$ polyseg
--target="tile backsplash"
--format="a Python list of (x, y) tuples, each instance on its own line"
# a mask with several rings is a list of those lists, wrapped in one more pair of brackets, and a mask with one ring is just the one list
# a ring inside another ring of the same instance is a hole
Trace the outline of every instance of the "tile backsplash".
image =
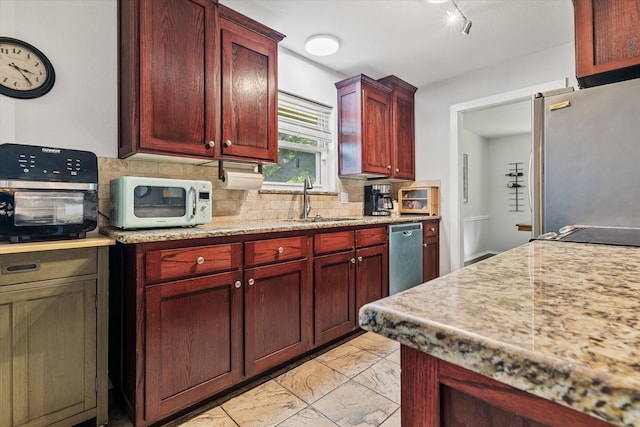
[[(198, 166), (189, 164), (139, 160), (134, 160), (100, 157), (98, 161), (99, 173), (99, 210), (102, 214), (99, 219), (99, 226), (107, 225), (110, 208), (110, 180), (122, 176), (140, 176), (208, 180), (213, 183), (213, 223), (218, 219), (224, 220), (241, 218), (245, 220), (278, 219), (296, 218), (300, 215), (302, 204), (302, 191), (283, 192), (254, 190), (229, 190), (221, 188), (218, 178), (218, 166)], [(365, 179), (337, 179), (336, 192), (326, 193), (311, 193), (310, 197), (312, 208), (310, 215), (333, 216), (361, 216), (363, 211), (363, 186), (369, 184)], [(340, 203), (340, 192), (346, 192), (349, 196), (349, 203)]]

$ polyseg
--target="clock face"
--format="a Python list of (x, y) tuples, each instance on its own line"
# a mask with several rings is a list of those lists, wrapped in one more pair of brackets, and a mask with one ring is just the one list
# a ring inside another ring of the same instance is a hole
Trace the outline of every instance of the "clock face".
[(54, 69), (47, 57), (35, 47), (23, 41), (7, 37), (0, 37), (0, 94), (22, 99), (39, 97), (47, 93), (53, 86), (55, 79)]

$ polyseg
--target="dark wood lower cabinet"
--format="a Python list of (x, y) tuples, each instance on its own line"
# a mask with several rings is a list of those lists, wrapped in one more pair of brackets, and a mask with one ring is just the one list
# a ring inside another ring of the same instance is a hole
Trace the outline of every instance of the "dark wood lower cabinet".
[(388, 252), (386, 244), (360, 249), (356, 251), (356, 316), (359, 309), (366, 303), (388, 296), (389, 289), (388, 278)]
[(315, 344), (319, 345), (340, 337), (356, 329), (355, 290), (355, 277), (356, 272), (354, 251), (333, 254), (315, 257), (314, 284)]
[(403, 345), (401, 349), (401, 423), (403, 427), (592, 427), (611, 427), (612, 425), (585, 414), (525, 392), (463, 368), (441, 360), (422, 352)]
[(253, 268), (245, 270), (245, 284), (244, 288), (245, 300), (244, 308), (245, 316), (245, 374), (251, 376), (291, 359), (307, 351), (311, 344), (312, 304), (312, 290), (309, 278), (308, 259), (300, 260)]
[(213, 394), (230, 386), (242, 378), (243, 322), (243, 293), (241, 288), (234, 285), (241, 280), (241, 271), (236, 271), (152, 286), (145, 288), (146, 306), (145, 390), (146, 422), (160, 420)]

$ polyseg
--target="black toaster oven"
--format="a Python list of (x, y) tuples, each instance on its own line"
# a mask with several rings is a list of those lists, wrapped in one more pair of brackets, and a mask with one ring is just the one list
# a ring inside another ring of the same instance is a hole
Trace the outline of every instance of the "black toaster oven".
[(96, 228), (98, 212), (98, 178), (97, 157), (92, 153), (87, 151), (14, 144), (1, 144), (0, 149), (0, 239), (16, 242), (51, 239), (84, 238), (87, 232)]

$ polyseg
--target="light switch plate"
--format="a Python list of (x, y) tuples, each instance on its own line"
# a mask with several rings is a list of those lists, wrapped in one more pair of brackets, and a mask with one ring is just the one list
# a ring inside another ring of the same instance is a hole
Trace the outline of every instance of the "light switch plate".
[(340, 192), (340, 202), (344, 204), (349, 202), (349, 194), (346, 192)]

